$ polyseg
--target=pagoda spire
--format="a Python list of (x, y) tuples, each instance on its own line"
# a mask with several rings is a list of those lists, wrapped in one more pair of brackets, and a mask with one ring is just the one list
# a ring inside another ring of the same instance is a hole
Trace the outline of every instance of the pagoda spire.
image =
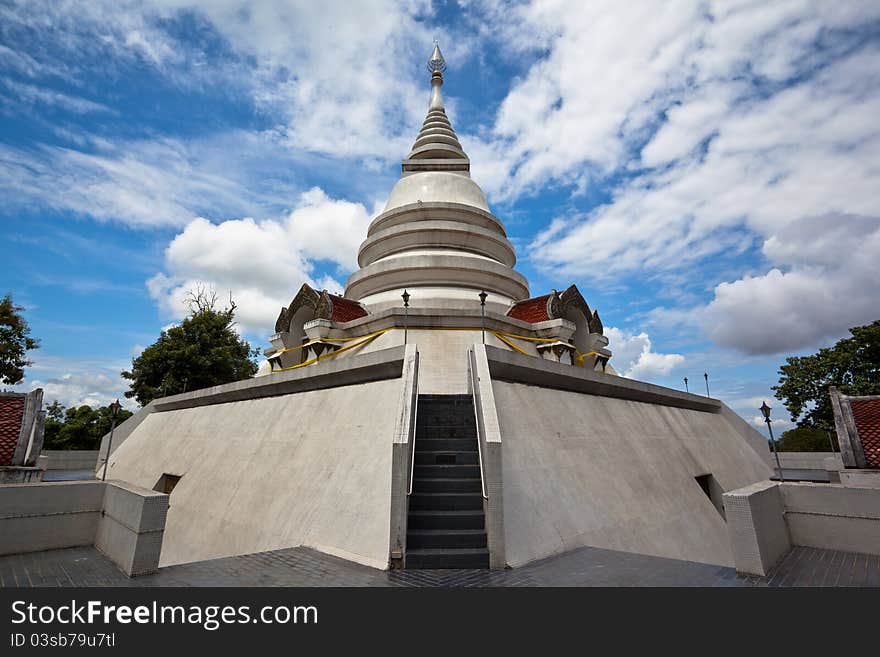
[(429, 106), (429, 110), (445, 110), (441, 93), (441, 89), (443, 82), (443, 78), (442, 74), (446, 67), (446, 62), (439, 48), (439, 44), (435, 39), (433, 52), (428, 62), (427, 67), (431, 74), (431, 81), (432, 91)]
[(446, 114), (441, 91), (446, 63), (436, 39), (433, 51), (427, 63), (427, 68), (431, 73), (431, 95), (426, 119), (407, 158), (403, 164), (403, 172), (435, 170), (469, 172), (469, 161)]

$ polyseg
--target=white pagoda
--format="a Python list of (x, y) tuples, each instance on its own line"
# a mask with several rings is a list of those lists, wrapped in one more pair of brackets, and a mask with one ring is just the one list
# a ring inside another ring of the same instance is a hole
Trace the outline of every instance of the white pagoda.
[(145, 487), (172, 486), (161, 564), (168, 564), (303, 545), (379, 568), (513, 567), (584, 545), (725, 565), (733, 563), (720, 495), (770, 477), (768, 442), (720, 401), (616, 376), (601, 320), (575, 286), (531, 297), (527, 280), (514, 269), (516, 253), (478, 184), (471, 179), (469, 161), (446, 114), (441, 93), (445, 63), (437, 45), (429, 61), (431, 92), (427, 115), (382, 213), (373, 219), (342, 297), (304, 284), (278, 317), (267, 355), (272, 370), (257, 378), (155, 400), (117, 430), (107, 476)]

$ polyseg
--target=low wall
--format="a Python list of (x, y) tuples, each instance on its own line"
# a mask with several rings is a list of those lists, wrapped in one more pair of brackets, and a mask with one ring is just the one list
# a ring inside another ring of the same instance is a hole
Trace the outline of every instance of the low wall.
[[(791, 546), (803, 546), (867, 554), (880, 554), (880, 489), (846, 487), (842, 485), (786, 482), (780, 483), (768, 481), (725, 494), (724, 501), (737, 570), (751, 574), (766, 575), (787, 553)], [(751, 514), (740, 512), (745, 507), (759, 510)]]
[(783, 501), (778, 484), (768, 481), (764, 481), (724, 494), (723, 498), (726, 517), (728, 524), (736, 571), (764, 576), (791, 550), (791, 539), (784, 517)]
[(722, 413), (723, 404), (716, 400), (478, 345), (474, 351), (486, 351), (502, 447), (504, 549), (508, 565), (515, 566), (583, 546), (590, 546), (723, 565), (734, 563), (724, 519), (696, 478), (707, 474), (723, 490), (731, 490), (768, 478), (771, 473), (766, 457), (767, 444), (756, 431), (752, 441)]
[(782, 483), (780, 487), (784, 504), (785, 516), (793, 544), (797, 545), (869, 554), (880, 554), (880, 490), (832, 485), (814, 485), (798, 483)]
[(394, 465), (405, 464), (407, 449), (406, 405), (401, 398), (413, 394), (403, 375), (406, 354), (415, 354), (413, 345), (353, 357), (339, 363), (329, 360), (309, 367), (154, 401), (151, 413), (132, 417), (119, 428), (126, 439), (115, 445), (108, 467), (108, 477), (149, 489), (157, 486), (164, 475), (173, 475), (176, 482), (170, 495), (161, 566), (302, 545), (378, 568), (388, 568), (392, 534), (397, 534), (402, 501), (394, 493), (402, 481)]
[(83, 481), (79, 482), (36, 483), (5, 485), (0, 490), (0, 554), (12, 554), (89, 545), (93, 545), (102, 508), (106, 484), (101, 482)]
[(93, 545), (130, 577), (157, 571), (169, 496), (117, 482), (76, 481), (1, 486), (0, 492), (0, 554), (14, 554)]
[(820, 470), (839, 470), (844, 468), (839, 453), (835, 452), (779, 452), (780, 463), (783, 469)]
[(43, 450), (40, 455), (48, 458), (45, 463), (45, 470), (95, 470), (99, 459), (99, 450)]

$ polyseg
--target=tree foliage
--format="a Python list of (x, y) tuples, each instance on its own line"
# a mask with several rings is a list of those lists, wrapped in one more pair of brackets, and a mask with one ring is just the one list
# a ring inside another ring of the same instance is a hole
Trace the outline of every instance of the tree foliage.
[(30, 328), (22, 314), (23, 308), (14, 304), (10, 295), (8, 294), (0, 300), (0, 383), (13, 385), (18, 383), (24, 378), (24, 368), (32, 364), (26, 357), (26, 352), (40, 346), (37, 340), (30, 337)]
[[(43, 448), (63, 450), (95, 450), (99, 448), (102, 437), (110, 431), (112, 420), (112, 412), (108, 405), (96, 408), (85, 405), (72, 407), (65, 409), (57, 400), (48, 406)], [(131, 411), (120, 409), (117, 414), (117, 426), (132, 415)]]
[(796, 427), (784, 432), (777, 443), (777, 449), (781, 452), (827, 452), (840, 450), (837, 444), (836, 434), (833, 430), (814, 427)]
[(217, 295), (200, 287), (189, 293), (190, 314), (179, 325), (162, 332), (155, 343), (145, 348), (141, 355), (133, 359), (131, 371), (123, 372), (122, 376), (131, 381), (130, 390), (124, 394), (130, 398), (135, 398), (140, 405), (145, 405), (156, 398), (231, 382), (254, 376), (257, 370), (256, 356), (260, 353), (234, 331), (235, 305), (231, 298), (229, 306), (220, 310), (216, 309)]
[(832, 347), (820, 349), (816, 354), (800, 357), (789, 357), (779, 370), (779, 385), (773, 387), (777, 398), (783, 402), (792, 419), (800, 427), (811, 427), (823, 429), (834, 429), (833, 412), (828, 391), (829, 386), (837, 386), (842, 393), (849, 395), (880, 395), (880, 319), (868, 325), (850, 329), (852, 337), (841, 339)]

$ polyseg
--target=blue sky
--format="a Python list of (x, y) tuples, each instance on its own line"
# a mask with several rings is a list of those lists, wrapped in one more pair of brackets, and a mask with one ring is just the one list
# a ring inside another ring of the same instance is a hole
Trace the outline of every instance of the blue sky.
[(702, 373), (708, 370), (713, 393), (753, 421), (786, 355), (809, 353), (880, 317), (880, 193), (880, 4), (869, 2), (404, 2), (327, 2), (204, 0), (13, 2), (0, 4), (0, 292), (12, 292), (42, 344), (21, 388), (40, 386), (66, 404), (107, 402), (127, 389), (118, 374), (161, 329), (183, 316), (182, 293), (197, 280), (234, 294), (244, 335), (263, 348), (280, 306), (306, 281), (329, 289), (343, 286), (371, 217), (381, 208), (426, 112), (429, 88), (425, 64), (436, 36), (449, 64), (444, 91), (448, 112), (496, 215), (505, 222), (534, 295), (575, 283), (605, 320), (617, 368), (627, 375), (670, 386), (703, 390)]

